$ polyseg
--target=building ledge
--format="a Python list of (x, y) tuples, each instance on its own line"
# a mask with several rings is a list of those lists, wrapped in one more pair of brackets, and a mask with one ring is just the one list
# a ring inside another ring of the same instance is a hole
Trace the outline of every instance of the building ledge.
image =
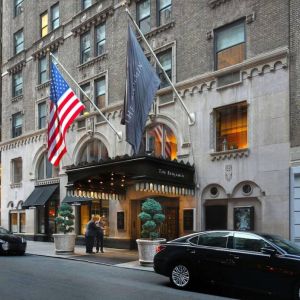
[(231, 159), (231, 158), (235, 159), (249, 156), (249, 148), (245, 148), (243, 149), (237, 149), (224, 151), (218, 152), (210, 153), (210, 156), (212, 161), (219, 160)]
[(98, 62), (106, 59), (108, 54), (106, 53), (108, 52), (104, 53), (96, 57), (92, 58), (88, 61), (76, 67), (80, 70), (82, 70), (92, 65), (93, 65)]
[(21, 95), (16, 96), (11, 99), (11, 101), (12, 103), (17, 102), (21, 100), (23, 100), (24, 97), (22, 93)]

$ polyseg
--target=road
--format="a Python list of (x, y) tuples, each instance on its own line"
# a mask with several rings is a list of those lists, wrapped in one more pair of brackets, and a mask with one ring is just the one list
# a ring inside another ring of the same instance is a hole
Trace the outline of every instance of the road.
[(215, 296), (210, 290), (210, 295), (206, 294), (199, 290), (193, 291), (180, 291), (170, 287), (168, 278), (159, 275), (152, 272), (128, 269), (116, 267), (76, 261), (30, 255), (26, 255), (22, 257), (18, 256), (8, 256), (0, 257), (0, 299), (7, 300), (61, 300), (78, 299), (83, 300), (88, 299), (107, 300), (114, 299), (119, 300), (134, 299), (151, 300), (202, 299), (208, 300), (227, 299), (232, 299), (223, 297)]

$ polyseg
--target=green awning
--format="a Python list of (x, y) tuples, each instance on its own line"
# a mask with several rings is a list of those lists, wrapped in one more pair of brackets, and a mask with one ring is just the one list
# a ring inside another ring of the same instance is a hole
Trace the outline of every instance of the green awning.
[(63, 199), (62, 203), (69, 203), (67, 204), (76, 203), (80, 203), (92, 201), (93, 199), (89, 197), (85, 197), (73, 196), (68, 195)]
[(23, 204), (22, 207), (25, 208), (31, 207), (34, 206), (41, 206), (45, 205), (50, 198), (54, 193), (59, 186), (58, 184), (53, 184), (55, 185), (36, 186), (32, 193), (30, 195)]

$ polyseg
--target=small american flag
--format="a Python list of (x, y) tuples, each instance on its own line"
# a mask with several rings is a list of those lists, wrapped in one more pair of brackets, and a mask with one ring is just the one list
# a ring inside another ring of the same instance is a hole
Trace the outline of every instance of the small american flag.
[(80, 101), (69, 86), (62, 76), (57, 68), (54, 63), (51, 63), (51, 73), (50, 96), (50, 115), (48, 127), (48, 158), (51, 163), (56, 166), (58, 165), (63, 156), (67, 151), (65, 143), (65, 139), (66, 131), (77, 116), (85, 107)]

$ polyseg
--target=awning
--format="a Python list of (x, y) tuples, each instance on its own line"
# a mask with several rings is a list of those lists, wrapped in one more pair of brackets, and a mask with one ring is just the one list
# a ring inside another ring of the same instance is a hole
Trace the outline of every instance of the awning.
[(59, 186), (58, 184), (53, 184), (55, 185), (36, 186), (32, 193), (30, 195), (26, 200), (22, 206), (24, 208), (26, 208), (34, 206), (41, 206), (45, 205), (50, 198)]
[(93, 200), (93, 198), (87, 197), (81, 197), (68, 195), (63, 199), (62, 203), (69, 203), (67, 204), (75, 203), (79, 203), (88, 202)]

